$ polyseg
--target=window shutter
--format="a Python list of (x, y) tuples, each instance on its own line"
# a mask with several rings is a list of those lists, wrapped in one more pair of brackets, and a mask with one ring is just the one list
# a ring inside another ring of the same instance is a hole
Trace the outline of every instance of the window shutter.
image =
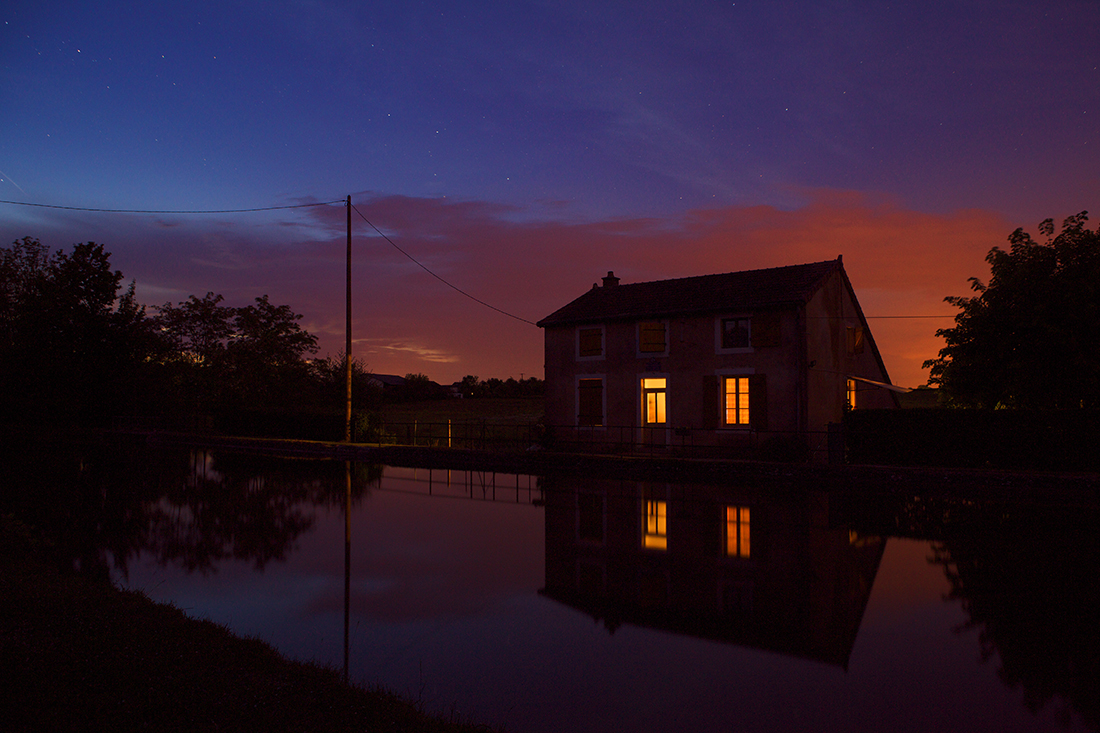
[(772, 347), (780, 345), (780, 313), (772, 311), (753, 314), (751, 335), (753, 348)]
[(603, 415), (603, 379), (581, 379), (578, 388), (578, 424), (584, 426), (600, 426), (604, 424)]
[(711, 430), (717, 429), (719, 425), (720, 396), (719, 391), (719, 378), (715, 375), (703, 375), (703, 407), (702, 424), (704, 429)]
[(768, 430), (768, 419), (767, 400), (766, 379), (764, 374), (754, 374), (749, 376), (749, 403), (751, 427), (755, 430), (763, 432)]
[(583, 357), (594, 356), (600, 356), (603, 354), (602, 333), (602, 329), (598, 328), (581, 328), (579, 334), (579, 355)]
[(666, 351), (665, 323), (659, 322), (645, 322), (640, 325), (640, 351), (647, 353), (657, 353)]

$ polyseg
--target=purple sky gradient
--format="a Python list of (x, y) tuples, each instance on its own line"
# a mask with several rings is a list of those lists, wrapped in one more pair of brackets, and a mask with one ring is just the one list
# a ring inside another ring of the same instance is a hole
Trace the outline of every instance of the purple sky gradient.
[[(13, 0), (0, 13), (0, 200), (91, 208), (177, 210), (254, 208), (351, 197), (356, 208), (413, 257), (457, 287), (514, 315), (534, 322), (585, 291), (609, 269), (628, 282), (831, 259), (841, 253), (867, 316), (951, 315), (942, 297), (967, 294), (967, 276), (987, 276), (984, 254), (1016, 228), (1094, 208), (1100, 188), (1100, 5), (1094, 2), (871, 3), (710, 2), (259, 3), (45, 3)], [(0, 239), (34, 236), (56, 249), (87, 240), (102, 241), (148, 305), (219, 291), (234, 305), (264, 294), (297, 310), (329, 356), (343, 349), (344, 207), (226, 215), (144, 215), (79, 212), (0, 204)], [(541, 331), (468, 300), (417, 267), (355, 216), (355, 354), (379, 373), (423, 372), (436, 380), (542, 375)], [(942, 345), (932, 334), (951, 320), (873, 319), (872, 328), (894, 382), (913, 387), (927, 379), (919, 364)]]

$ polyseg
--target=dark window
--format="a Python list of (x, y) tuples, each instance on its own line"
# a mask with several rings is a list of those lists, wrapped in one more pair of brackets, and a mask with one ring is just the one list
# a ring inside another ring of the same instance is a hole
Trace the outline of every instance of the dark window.
[(847, 334), (848, 353), (851, 355), (861, 354), (864, 350), (864, 332), (862, 327), (847, 327)]
[(722, 320), (722, 349), (748, 348), (751, 343), (750, 337), (751, 329), (750, 318), (731, 318)]
[(582, 426), (600, 426), (604, 425), (603, 414), (603, 380), (599, 378), (586, 378), (579, 380), (578, 389), (578, 424)]

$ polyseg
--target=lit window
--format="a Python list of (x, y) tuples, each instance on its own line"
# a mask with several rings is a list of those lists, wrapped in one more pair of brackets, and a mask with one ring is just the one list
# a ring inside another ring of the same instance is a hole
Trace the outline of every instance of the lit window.
[(726, 506), (726, 556), (733, 557), (748, 558), (750, 554), (750, 511), (748, 507)]
[(722, 320), (722, 349), (747, 348), (751, 345), (750, 328), (750, 318), (733, 318)]
[(666, 501), (646, 500), (646, 507), (645, 526), (643, 540), (643, 547), (651, 549), (667, 549), (667, 505)]
[(666, 351), (666, 330), (664, 322), (656, 321), (639, 323), (639, 350), (644, 353), (662, 353)]
[(847, 405), (849, 409), (856, 409), (856, 394), (857, 390), (856, 385), (856, 380), (852, 379), (847, 379)]
[(603, 414), (603, 378), (585, 378), (578, 380), (578, 425), (585, 426), (600, 426), (604, 425)]
[(603, 329), (598, 327), (591, 328), (580, 328), (578, 334), (578, 355), (581, 357), (598, 357), (603, 355)]
[(724, 412), (726, 425), (748, 425), (750, 421), (749, 377), (725, 377), (724, 382)]
[(643, 378), (642, 383), (642, 398), (643, 420), (646, 425), (657, 425), (666, 423), (666, 392), (667, 382), (666, 378)]

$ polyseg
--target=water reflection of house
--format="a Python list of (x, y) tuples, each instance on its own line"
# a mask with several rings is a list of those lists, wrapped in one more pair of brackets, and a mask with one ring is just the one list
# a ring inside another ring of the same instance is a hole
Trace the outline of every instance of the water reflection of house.
[(780, 499), (772, 493), (744, 488), (603, 480), (571, 485), (560, 481), (546, 485), (546, 570), (543, 594), (600, 619), (611, 633), (623, 623), (675, 632), (830, 663), (846, 668), (886, 540), (860, 536), (841, 526), (830, 526), (828, 496), (820, 492), (794, 492)]
[(597, 443), (630, 441), (666, 444), (688, 435), (693, 445), (741, 447), (767, 436), (823, 448), (827, 424), (840, 422), (846, 406), (894, 408), (897, 404), (883, 363), (840, 259), (827, 262), (624, 285), (610, 271), (602, 283), (538, 323), (545, 331), (546, 421), (555, 437)]

